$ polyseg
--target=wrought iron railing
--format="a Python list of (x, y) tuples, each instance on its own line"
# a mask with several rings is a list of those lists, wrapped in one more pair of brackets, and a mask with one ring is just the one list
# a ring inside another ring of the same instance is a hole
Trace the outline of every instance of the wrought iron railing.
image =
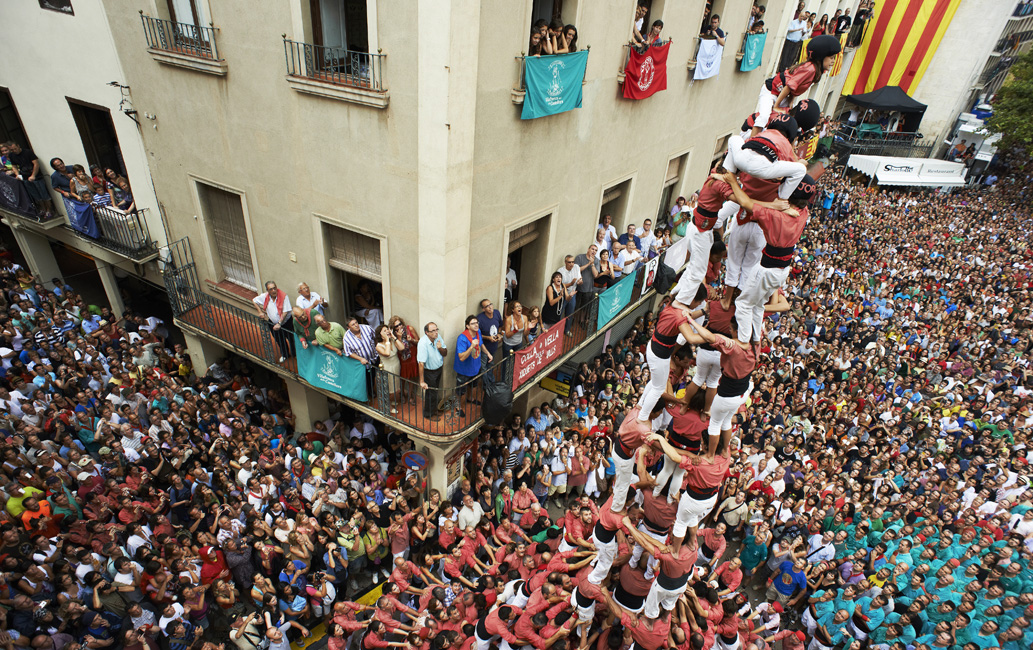
[(211, 26), (198, 26), (191, 23), (184, 23), (147, 16), (141, 12), (141, 18), (147, 44), (149, 48), (215, 61), (219, 59), (216, 40), (217, 29)]
[(688, 63), (690, 68), (695, 68), (699, 50), (701, 46), (702, 38), (698, 36), (693, 38), (694, 44), (692, 48), (692, 54), (690, 58)]
[[(405, 426), (431, 437), (451, 436), (466, 431), (480, 422), (486, 382), (501, 382), (512, 389), (514, 370), (514, 355), (505, 355), (501, 343), (495, 357), (475, 378), (457, 385), (423, 389), (416, 378), (408, 378), (380, 369), (375, 373), (374, 392), (364, 406), (374, 410), (383, 421)], [(232, 348), (280, 369), (284, 374), (300, 380), (295, 359), (279, 362), (280, 353), (266, 320), (252, 310), (243, 309), (203, 291), (187, 240), (183, 239), (160, 250), (159, 262), (174, 314), (180, 323), (194, 328)], [(599, 302), (594, 296), (586, 300), (580, 293), (578, 301), (585, 300), (567, 319), (560, 353), (556, 360), (525, 381), (522, 386), (532, 386), (555, 368), (570, 354), (598, 334), (597, 325)], [(636, 270), (631, 299), (611, 323), (637, 307), (641, 300), (654, 294), (653, 288), (642, 290), (645, 267)], [(444, 363), (451, 363), (455, 352), (455, 337), (447, 335), (449, 354)], [(423, 412), (425, 404), (437, 414), (427, 418)], [(343, 402), (353, 401), (341, 396)]]
[(935, 143), (924, 140), (922, 133), (910, 132), (903, 133), (897, 132), (884, 133), (866, 132), (854, 127), (844, 126), (837, 132), (834, 142), (833, 147), (845, 155), (851, 154), (872, 155), (884, 155), (902, 157), (916, 157), (921, 158), (928, 157), (932, 153)]
[(1028, 30), (1021, 32), (1017, 32), (1003, 37), (996, 43), (992, 52), (996, 54), (1014, 53), (1021, 45), (1033, 39), (1033, 30)]
[(308, 78), (335, 84), (357, 87), (379, 92), (384, 92), (383, 65), (385, 54), (353, 51), (337, 47), (330, 47), (293, 41), (283, 37), (287, 75)]
[[(620, 70), (622, 73), (626, 68), (630, 57), (630, 53), (632, 48), (640, 49), (645, 46), (638, 44), (626, 43), (622, 45), (624, 54), (624, 55)], [(648, 47), (662, 47), (672, 42), (673, 39), (669, 38), (667, 39), (654, 42), (649, 44)]]
[[(66, 227), (82, 239), (90, 242), (134, 260), (142, 260), (158, 253), (157, 243), (150, 236), (146, 215), (146, 209), (142, 208), (127, 212), (108, 206), (94, 203), (92, 207), (93, 218), (97, 227), (96, 236), (82, 228), (77, 228), (68, 223)], [(65, 206), (71, 218), (73, 209), (70, 205), (78, 205), (66, 199)]]

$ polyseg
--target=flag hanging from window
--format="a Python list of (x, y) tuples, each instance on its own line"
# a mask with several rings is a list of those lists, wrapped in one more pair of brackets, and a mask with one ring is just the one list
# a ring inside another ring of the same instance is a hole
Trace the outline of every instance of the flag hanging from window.
[(761, 65), (767, 33), (763, 32), (755, 34), (749, 34), (745, 37), (743, 56), (740, 67), (741, 71), (745, 72), (753, 70), (757, 68)]
[(843, 91), (843, 95), (860, 94), (890, 85), (899, 85), (909, 96), (916, 89), (958, 7), (960, 0), (883, 0), (877, 4), (874, 16), (870, 20), (862, 43), (856, 52)]
[(694, 74), (694, 80), (700, 80), (716, 76), (719, 74), (724, 47), (718, 43), (717, 39), (701, 39), (699, 48), (696, 59), (696, 68)]
[(588, 49), (574, 53), (536, 57), (529, 56), (524, 59), (525, 69), (525, 94), (521, 119), (532, 119), (555, 114), (582, 107), (582, 85), (587, 65)]
[(644, 53), (640, 53), (632, 46), (627, 66), (625, 70), (625, 77), (623, 89), (623, 97), (629, 99), (643, 99), (667, 88), (667, 62), (670, 46), (670, 41), (662, 45), (648, 47)]

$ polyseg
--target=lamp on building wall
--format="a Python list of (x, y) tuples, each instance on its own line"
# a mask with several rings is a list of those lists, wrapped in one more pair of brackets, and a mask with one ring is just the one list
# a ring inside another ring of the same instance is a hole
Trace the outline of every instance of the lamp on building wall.
[(119, 110), (129, 117), (140, 126), (140, 122), (137, 118), (138, 111), (132, 107), (131, 97), (129, 93), (130, 87), (127, 85), (123, 85), (117, 81), (111, 81), (106, 85), (120, 89), (121, 98), (119, 106)]

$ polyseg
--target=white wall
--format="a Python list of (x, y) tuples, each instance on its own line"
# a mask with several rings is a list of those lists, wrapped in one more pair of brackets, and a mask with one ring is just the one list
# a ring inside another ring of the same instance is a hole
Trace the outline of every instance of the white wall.
[(1015, 6), (1014, 2), (962, 1), (932, 60), (912, 96), (928, 106), (921, 125), (921, 132), (929, 139), (935, 138), (937, 144), (941, 142), (961, 111), (970, 108), (962, 106), (969, 96), (971, 88), (981, 74), (989, 55), (1004, 29)]
[[(42, 9), (36, 0), (4, 0), (0, 5), (0, 25), (4, 25), (4, 60), (0, 68), (0, 85), (8, 89), (32, 147), (49, 175), (49, 159), (59, 157), (68, 164), (87, 164), (82, 143), (66, 98), (106, 108), (110, 111), (137, 206), (146, 209), (151, 237), (163, 245), (166, 241), (139, 130), (134, 121), (119, 111), (120, 89), (106, 85), (113, 81), (126, 84), (102, 5), (96, 0), (74, 2), (74, 16)], [(141, 27), (138, 33), (143, 54), (144, 35)], [(152, 127), (140, 116), (147, 129)]]

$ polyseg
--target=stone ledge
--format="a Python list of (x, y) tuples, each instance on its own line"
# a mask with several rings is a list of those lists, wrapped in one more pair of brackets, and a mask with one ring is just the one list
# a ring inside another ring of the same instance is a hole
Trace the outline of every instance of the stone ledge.
[(380, 109), (388, 108), (389, 100), (389, 94), (388, 90), (378, 91), (352, 86), (330, 83), (311, 78), (287, 75), (286, 79), (290, 87), (298, 92), (348, 102)]
[(225, 76), (229, 70), (225, 60), (215, 60), (181, 54), (176, 52), (154, 48), (148, 48), (148, 52), (154, 60), (160, 63), (192, 70), (217, 76)]

